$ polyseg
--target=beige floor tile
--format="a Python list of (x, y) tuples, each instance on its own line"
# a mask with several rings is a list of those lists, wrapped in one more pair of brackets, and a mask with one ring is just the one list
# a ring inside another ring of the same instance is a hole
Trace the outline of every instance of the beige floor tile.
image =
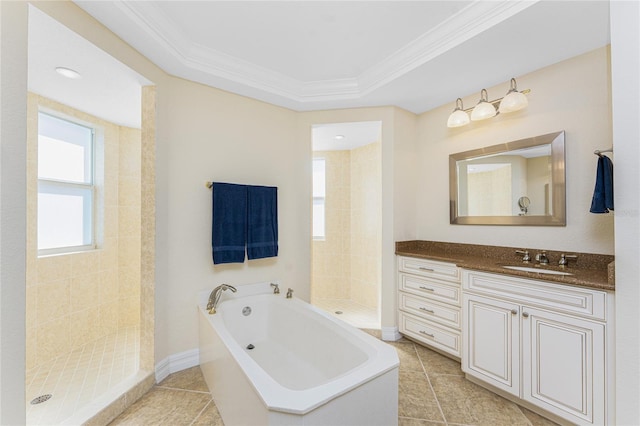
[(417, 419), (407, 418), (403, 417), (399, 417), (398, 422), (398, 426), (444, 426), (447, 424), (443, 422), (439, 422)]
[(429, 377), (436, 396), (448, 423), (454, 423), (478, 425), (489, 425), (493, 426), (504, 425), (514, 426), (518, 425), (529, 426), (529, 421), (519, 409), (517, 405), (469, 381), (463, 377), (459, 377), (448, 375), (437, 375)]
[(155, 387), (110, 424), (111, 425), (169, 425), (173, 426), (182, 425), (189, 425), (193, 422), (203, 409), (211, 400), (209, 395), (203, 393)]
[(379, 339), (381, 339), (381, 330), (377, 329), (370, 329), (362, 328), (361, 330)]
[(523, 407), (520, 406), (518, 407), (521, 411), (527, 418), (531, 422), (532, 426), (557, 426), (558, 424), (539, 415)]
[(445, 374), (462, 376), (463, 374), (460, 362), (447, 357), (423, 346), (417, 344), (415, 345), (418, 356), (421, 361), (427, 374), (431, 377), (431, 375), (436, 375)]
[(413, 371), (401, 371), (399, 373), (399, 401), (398, 412), (400, 417), (404, 417), (442, 422), (444, 421), (436, 400), (424, 373)]
[(412, 371), (423, 372), (422, 364), (421, 364), (416, 351), (414, 344), (411, 343), (407, 344), (405, 343), (387, 342), (396, 349), (400, 363), (399, 369), (402, 371)]
[(199, 366), (196, 366), (170, 375), (157, 385), (163, 387), (187, 390), (206, 392), (208, 393), (209, 391)]
[(212, 400), (205, 408), (202, 412), (196, 419), (192, 425), (193, 426), (224, 426), (224, 424), (215, 403)]

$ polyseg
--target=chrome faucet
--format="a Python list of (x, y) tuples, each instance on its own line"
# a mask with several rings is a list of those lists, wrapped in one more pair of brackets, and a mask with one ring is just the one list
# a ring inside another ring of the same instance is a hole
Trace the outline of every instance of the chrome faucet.
[(288, 290), (286, 294), (286, 298), (290, 299), (291, 298), (292, 298), (293, 293), (293, 289), (289, 288), (288, 289)]
[(221, 296), (222, 292), (228, 289), (235, 293), (237, 290), (236, 288), (230, 285), (226, 284), (222, 284), (214, 289), (210, 294), (208, 302), (207, 307), (209, 314), (215, 314), (217, 305)]
[(549, 264), (549, 260), (547, 256), (546, 251), (542, 251), (542, 252), (538, 254), (535, 256), (535, 260), (539, 262), (540, 264), (545, 265)]
[(524, 262), (529, 262), (531, 259), (530, 255), (528, 250), (516, 250), (515, 253), (518, 254), (523, 255), (522, 260)]
[(578, 256), (576, 255), (571, 255), (565, 254), (563, 253), (558, 263), (559, 266), (567, 266), (569, 262), (570, 259), (577, 259)]
[(271, 283), (270, 286), (273, 287), (273, 294), (279, 294), (280, 292), (279, 285), (275, 283)]

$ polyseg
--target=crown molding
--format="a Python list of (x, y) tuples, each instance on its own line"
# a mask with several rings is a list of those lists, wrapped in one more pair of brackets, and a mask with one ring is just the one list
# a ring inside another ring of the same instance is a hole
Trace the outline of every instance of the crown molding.
[(143, 34), (146, 39), (134, 47), (142, 51), (142, 47), (149, 48), (149, 41), (153, 46), (149, 57), (168, 73), (181, 77), (199, 76), (196, 81), (205, 82), (225, 80), (278, 96), (300, 104), (326, 101), (359, 99), (412, 71), (431, 60), (527, 8), (540, 0), (515, 1), (511, 0), (489, 1), (476, 0), (441, 24), (406, 45), (379, 63), (351, 78), (320, 81), (301, 81), (276, 71), (202, 45), (187, 38), (173, 22), (152, 2), (132, 2), (118, 1), (105, 3), (96, 1), (93, 7), (107, 8), (109, 4), (115, 6), (121, 18), (123, 16), (134, 24), (137, 32)]

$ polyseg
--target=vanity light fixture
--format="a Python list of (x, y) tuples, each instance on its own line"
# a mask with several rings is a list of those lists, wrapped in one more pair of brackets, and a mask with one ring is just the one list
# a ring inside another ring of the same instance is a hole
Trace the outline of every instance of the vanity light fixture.
[(80, 79), (82, 75), (78, 72), (72, 69), (64, 67), (56, 67), (55, 69), (57, 73), (67, 78), (74, 79)]
[(463, 103), (461, 98), (457, 98), (456, 103), (456, 107), (454, 111), (449, 116), (447, 124), (449, 128), (460, 127), (469, 124), (470, 121), (469, 116), (464, 110)]
[(480, 100), (477, 105), (473, 109), (471, 115), (471, 121), (477, 121), (484, 120), (495, 116), (497, 113), (496, 109), (494, 105), (488, 101), (488, 95), (486, 89), (481, 89), (481, 96)]
[(528, 106), (528, 101), (526, 96), (522, 93), (517, 90), (517, 86), (515, 78), (512, 78), (510, 82), (510, 89), (504, 97), (500, 103), (499, 108), (499, 113), (507, 113), (517, 111), (524, 108)]
[[(461, 98), (456, 99), (456, 107), (449, 117), (447, 123), (448, 128), (452, 128), (464, 126), (470, 123), (470, 120), (475, 121), (484, 120), (495, 116), (501, 113), (507, 113), (517, 111), (528, 106), (528, 101), (525, 95), (531, 92), (529, 88), (522, 91), (518, 91), (515, 77), (510, 80), (510, 88), (505, 96), (501, 98), (489, 101), (486, 89), (481, 89), (481, 96), (480, 100), (476, 106), (472, 108), (464, 109)], [(469, 112), (471, 113), (469, 118)]]

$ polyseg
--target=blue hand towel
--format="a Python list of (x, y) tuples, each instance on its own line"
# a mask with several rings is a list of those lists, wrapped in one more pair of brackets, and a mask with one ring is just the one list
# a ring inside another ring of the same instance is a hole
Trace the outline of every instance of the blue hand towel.
[(247, 247), (247, 255), (249, 260), (278, 256), (278, 229), (277, 206), (277, 187), (253, 186), (248, 186), (248, 224)]
[(212, 230), (212, 252), (214, 264), (231, 263), (243, 263), (245, 258), (245, 247), (247, 236), (247, 186), (234, 184), (214, 182), (212, 187), (213, 197)]
[(611, 160), (606, 156), (603, 155), (599, 157), (597, 165), (597, 173), (595, 187), (590, 210), (591, 213), (607, 213), (610, 211), (614, 210), (613, 185), (613, 165)]

